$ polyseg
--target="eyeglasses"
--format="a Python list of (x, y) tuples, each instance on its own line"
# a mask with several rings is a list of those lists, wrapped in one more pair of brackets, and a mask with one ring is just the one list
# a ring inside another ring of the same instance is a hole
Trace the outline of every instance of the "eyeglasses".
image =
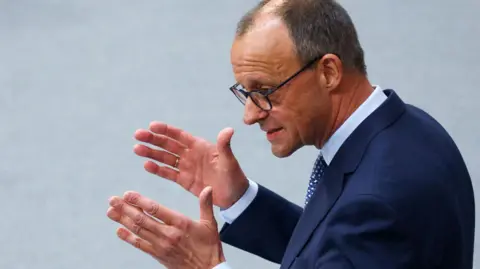
[(304, 71), (312, 65), (317, 61), (323, 57), (324, 55), (317, 57), (308, 63), (298, 71), (277, 86), (269, 89), (255, 89), (248, 92), (241, 84), (237, 83), (230, 87), (230, 89), (233, 93), (244, 106), (246, 102), (249, 97), (250, 97), (254, 104), (261, 109), (265, 111), (268, 111), (272, 109), (272, 105), (270, 99), (267, 97), (272, 94), (277, 90), (286, 84), (298, 75)]

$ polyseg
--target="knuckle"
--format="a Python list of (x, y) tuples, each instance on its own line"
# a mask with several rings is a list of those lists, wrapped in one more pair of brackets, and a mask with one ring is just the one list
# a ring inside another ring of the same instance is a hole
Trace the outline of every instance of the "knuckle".
[(159, 244), (155, 244), (154, 247), (156, 253), (159, 258), (164, 259), (169, 256), (170, 256), (173, 250), (172, 246), (167, 242), (163, 240), (159, 242), (157, 243)]
[(151, 201), (150, 206), (147, 212), (147, 213), (151, 215), (156, 215), (156, 213), (157, 213), (159, 209), (159, 205), (156, 203), (152, 202)]
[(173, 232), (167, 237), (167, 241), (168, 241), (170, 247), (172, 247), (179, 244), (178, 243), (181, 241), (182, 236), (181, 234), (177, 232)]
[(166, 256), (165, 250), (163, 246), (158, 245), (154, 244), (153, 247), (155, 254), (156, 257), (162, 259)]
[(137, 203), (140, 197), (141, 196), (137, 193), (128, 192), (125, 196), (125, 200), (130, 203), (135, 204)]
[(146, 218), (145, 220), (145, 215), (141, 214), (136, 214), (134, 221), (137, 225), (141, 225), (141, 226), (145, 224)]
[(168, 245), (168, 244), (164, 246), (163, 250), (163, 254), (166, 258), (167, 257), (171, 256), (174, 251), (174, 247), (172, 245)]
[(139, 234), (142, 228), (138, 225), (134, 225), (133, 224), (132, 229), (135, 234)]
[(174, 226), (178, 227), (179, 229), (183, 231), (187, 231), (190, 227), (191, 222), (188, 219), (184, 218), (179, 217), (181, 218), (176, 218), (175, 221)]
[(141, 249), (141, 239), (140, 238), (136, 238), (134, 242), (134, 246), (137, 248)]
[(115, 205), (115, 209), (119, 212), (122, 212), (123, 210), (124, 203), (123, 202), (119, 202), (119, 203)]

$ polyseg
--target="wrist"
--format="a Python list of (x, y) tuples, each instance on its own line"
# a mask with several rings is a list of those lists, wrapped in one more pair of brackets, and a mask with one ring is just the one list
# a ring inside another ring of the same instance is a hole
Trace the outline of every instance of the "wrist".
[(250, 185), (249, 180), (245, 177), (243, 180), (239, 181), (238, 185), (236, 186), (235, 187), (230, 196), (229, 201), (224, 208), (229, 208), (239, 201), (245, 194), (247, 191)]

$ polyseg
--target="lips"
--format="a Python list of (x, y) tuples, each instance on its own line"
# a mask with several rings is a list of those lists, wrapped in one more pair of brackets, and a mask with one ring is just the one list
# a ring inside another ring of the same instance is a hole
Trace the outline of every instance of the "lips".
[(277, 128), (275, 129), (271, 129), (267, 131), (266, 136), (269, 141), (272, 142), (278, 138), (282, 133), (283, 128)]
[(282, 129), (284, 128), (275, 128), (277, 129), (272, 129), (267, 131), (267, 134), (272, 134), (276, 132), (281, 130)]

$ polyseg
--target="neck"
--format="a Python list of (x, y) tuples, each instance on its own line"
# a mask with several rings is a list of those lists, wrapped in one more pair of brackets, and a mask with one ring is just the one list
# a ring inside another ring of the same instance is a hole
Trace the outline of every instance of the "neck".
[(350, 75), (346, 76), (342, 83), (331, 93), (332, 107), (332, 115), (329, 126), (322, 140), (317, 146), (317, 148), (321, 148), (335, 132), (358, 108), (370, 95), (373, 91), (373, 87), (365, 76), (354, 75)]

